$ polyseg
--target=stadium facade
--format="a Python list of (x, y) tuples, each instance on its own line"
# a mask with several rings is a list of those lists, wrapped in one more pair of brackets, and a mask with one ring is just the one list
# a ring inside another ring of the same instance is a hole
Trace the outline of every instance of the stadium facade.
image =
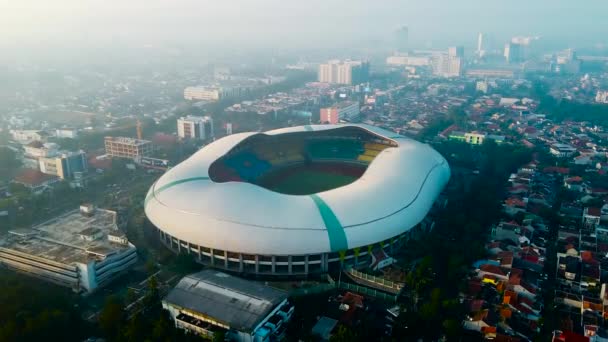
[[(380, 128), (367, 125), (346, 124), (342, 125), (311, 125), (285, 128), (262, 133), (241, 133), (228, 136), (211, 143), (188, 159), (166, 173), (151, 187), (145, 201), (145, 214), (157, 228), (162, 242), (174, 252), (194, 254), (200, 263), (242, 274), (298, 276), (326, 272), (342, 262), (353, 264), (369, 263), (374, 250), (383, 249), (388, 251), (401, 243), (424, 218), (449, 180), (450, 170), (444, 158), (429, 146)], [(349, 184), (314, 193), (292, 193), (276, 190), (259, 180), (269, 173), (308, 165), (325, 166), (332, 174), (333, 166), (356, 176)]]

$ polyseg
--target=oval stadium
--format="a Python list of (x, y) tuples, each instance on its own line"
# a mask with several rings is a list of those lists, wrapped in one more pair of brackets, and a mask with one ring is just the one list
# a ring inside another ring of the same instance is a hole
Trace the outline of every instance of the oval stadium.
[(145, 212), (150, 221), (157, 227), (161, 241), (174, 252), (192, 254), (201, 263), (240, 274), (296, 276), (327, 272), (343, 263), (362, 265), (374, 262), (374, 255), (391, 253), (425, 217), (450, 178), (450, 169), (444, 158), (430, 146), (376, 127), (362, 124), (311, 125), (279, 129), (262, 133), (238, 133), (214, 141), (160, 177), (150, 189), (145, 200)]

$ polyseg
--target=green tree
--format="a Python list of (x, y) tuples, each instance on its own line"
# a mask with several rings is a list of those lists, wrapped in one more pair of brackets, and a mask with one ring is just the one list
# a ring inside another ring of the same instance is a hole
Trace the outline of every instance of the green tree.
[(118, 297), (114, 296), (107, 297), (103, 308), (99, 316), (99, 325), (102, 331), (107, 338), (112, 339), (116, 339), (119, 335), (124, 322), (125, 314), (124, 307), (122, 301)]

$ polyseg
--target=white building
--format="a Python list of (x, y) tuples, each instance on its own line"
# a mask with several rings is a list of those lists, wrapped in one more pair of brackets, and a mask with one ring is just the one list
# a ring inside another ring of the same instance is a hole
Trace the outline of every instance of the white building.
[(91, 205), (83, 205), (78, 209), (59, 216), (30, 229), (19, 229), (11, 231), (0, 239), (0, 265), (47, 281), (71, 288), (76, 292), (91, 292), (105, 285), (135, 264), (137, 260), (136, 247), (124, 239), (117, 239), (116, 236), (123, 236), (116, 224), (116, 212), (96, 208)]
[(431, 63), (430, 57), (426, 56), (420, 56), (398, 55), (390, 56), (386, 59), (386, 64), (390, 66), (429, 66)]
[(69, 179), (73, 178), (75, 172), (85, 172), (88, 165), (86, 155), (84, 151), (70, 152), (66, 151), (51, 157), (43, 157), (39, 158), (39, 163), (40, 171), (43, 173), (57, 176), (62, 179)]
[(177, 119), (177, 127), (178, 137), (184, 139), (197, 139), (201, 140), (212, 139), (214, 138), (214, 133), (213, 120), (211, 117), (207, 116), (200, 117), (196, 116), (185, 116)]
[(595, 100), (597, 103), (601, 103), (608, 104), (608, 91), (598, 91), (596, 95)]
[(476, 82), (476, 91), (486, 94), (487, 93), (489, 89), (489, 85), (487, 81), (480, 81)]
[(326, 63), (320, 64), (318, 72), (318, 81), (323, 83), (344, 84), (349, 85), (367, 82), (369, 75), (369, 62), (345, 60), (347, 61), (331, 60)]
[(74, 128), (59, 128), (61, 129), (56, 129), (55, 134), (56, 138), (67, 138), (76, 139), (78, 136), (78, 130)]
[(177, 327), (211, 339), (216, 331), (226, 331), (226, 338), (231, 341), (246, 342), (253, 342), (278, 341), (282, 339), (288, 322), (294, 311), (294, 307), (287, 301), (287, 293), (258, 283), (246, 280), (213, 270), (205, 270), (186, 276), (169, 293), (162, 301), (163, 308), (169, 312)]
[(575, 154), (578, 151), (572, 146), (567, 144), (555, 143), (550, 146), (549, 151), (551, 154), (559, 158), (564, 158), (569, 157)]
[(11, 138), (21, 144), (27, 144), (33, 141), (39, 141), (43, 142), (47, 140), (48, 137), (48, 133), (38, 130), (10, 130)]
[(461, 49), (457, 48), (450, 48), (449, 53), (444, 53), (435, 55), (432, 57), (432, 61), (433, 73), (438, 76), (445, 77), (459, 77), (462, 73), (462, 68), (463, 60), (461, 56)]
[(185, 88), (184, 93), (184, 99), (189, 100), (219, 101), (221, 94), (221, 89), (216, 87), (209, 87), (197, 86), (195, 87), (189, 87)]

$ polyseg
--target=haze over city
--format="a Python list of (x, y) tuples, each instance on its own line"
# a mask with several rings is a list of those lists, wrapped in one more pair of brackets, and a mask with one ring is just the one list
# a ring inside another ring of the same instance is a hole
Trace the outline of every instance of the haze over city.
[[(382, 1), (374, 3), (360, 0), (350, 1), (283, 1), (277, 0), (189, 1), (140, 0), (124, 1), (83, 1), (73, 0), (39, 1), (32, 0), (18, 1), (3, 0), (0, 4), (0, 18), (3, 26), (0, 42), (6, 49), (2, 55), (35, 51), (43, 59), (46, 49), (63, 49), (67, 55), (81, 49), (126, 48), (163, 45), (169, 47), (191, 48), (218, 47), (229, 53), (231, 49), (249, 48), (256, 49), (271, 47), (277, 49), (313, 49), (338, 45), (343, 48), (369, 46), (375, 42), (386, 42), (388, 33), (403, 25), (410, 26), (410, 43), (417, 48), (442, 47), (452, 44), (473, 46), (477, 32), (484, 32), (498, 41), (513, 36), (525, 34), (543, 36), (547, 43), (579, 47), (601, 43), (601, 38), (608, 33), (608, 26), (600, 24), (608, 10), (608, 3), (601, 0), (589, 0), (581, 3), (567, 0), (509, 1), (484, 1), (468, 0), (450, 1), (438, 0)], [(53, 56), (58, 51), (46, 51)]]

